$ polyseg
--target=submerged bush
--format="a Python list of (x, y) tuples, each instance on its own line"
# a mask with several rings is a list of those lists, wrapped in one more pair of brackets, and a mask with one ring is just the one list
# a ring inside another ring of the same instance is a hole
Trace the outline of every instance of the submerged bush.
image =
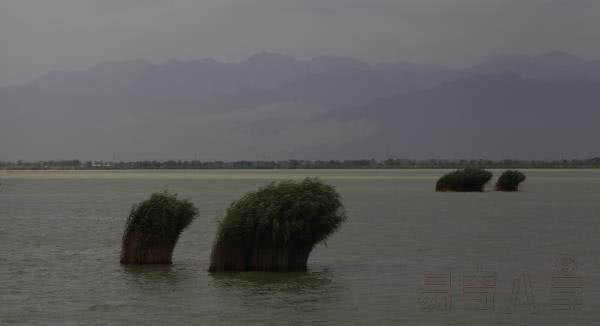
[(177, 241), (181, 233), (192, 221), (199, 211), (190, 201), (177, 199), (177, 195), (166, 192), (152, 194), (150, 198), (132, 207), (127, 221), (122, 243), (122, 248), (120, 260), (122, 264), (170, 264), (172, 260), (172, 254)]
[(519, 171), (515, 170), (507, 170), (501, 175), (497, 181), (496, 186), (496, 190), (501, 191), (519, 191), (519, 184), (523, 182), (527, 178), (524, 174)]
[(457, 170), (444, 175), (437, 182), (436, 187), (436, 191), (457, 191), (462, 192), (483, 191), (485, 184), (489, 182), (492, 177), (492, 173), (482, 169), (474, 168), (464, 168), (466, 169)]
[(308, 258), (314, 246), (336, 231), (346, 218), (340, 197), (333, 187), (325, 184), (316, 179), (307, 178), (300, 182), (288, 181), (272, 183), (256, 191), (250, 192), (231, 204), (219, 225), (211, 256), (210, 271), (281, 271), (306, 270)]

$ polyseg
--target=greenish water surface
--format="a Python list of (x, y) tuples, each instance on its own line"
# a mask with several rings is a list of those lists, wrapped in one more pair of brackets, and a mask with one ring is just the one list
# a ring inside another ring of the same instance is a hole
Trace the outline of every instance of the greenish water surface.
[[(178, 171), (0, 171), (0, 325), (128, 325), (132, 324), (183, 325), (600, 325), (600, 170), (524, 170), (528, 178), (521, 193), (434, 193), (435, 181), (445, 170), (214, 170)], [(217, 220), (232, 200), (272, 180), (318, 176), (337, 187), (343, 198), (350, 218), (340, 231), (314, 249), (307, 273), (239, 273), (211, 274), (206, 271)], [(200, 216), (183, 234), (174, 252), (174, 266), (123, 267), (118, 263), (120, 243), (126, 217), (131, 205), (160, 190), (169, 190), (193, 201), (200, 210)], [(557, 285), (557, 276), (574, 281), (564, 288)], [(496, 177), (502, 172), (493, 170)]]

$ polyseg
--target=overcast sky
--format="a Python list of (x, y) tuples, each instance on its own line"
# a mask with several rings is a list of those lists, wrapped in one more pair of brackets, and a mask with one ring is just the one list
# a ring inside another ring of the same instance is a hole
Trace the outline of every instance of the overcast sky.
[(84, 68), (99, 62), (143, 58), (159, 62), (170, 59), (189, 60), (211, 57), (224, 61), (238, 61), (260, 51), (277, 52), (303, 58), (321, 55), (349, 56), (373, 62), (408, 61), (419, 63), (440, 63), (455, 66), (464, 66), (474, 64), (489, 56), (505, 53), (537, 54), (554, 50), (570, 52), (584, 58), (600, 58), (598, 35), (600, 28), (600, 1), (594, 0), (163, 0), (0, 0), (0, 86), (21, 83), (52, 70), (68, 70)]

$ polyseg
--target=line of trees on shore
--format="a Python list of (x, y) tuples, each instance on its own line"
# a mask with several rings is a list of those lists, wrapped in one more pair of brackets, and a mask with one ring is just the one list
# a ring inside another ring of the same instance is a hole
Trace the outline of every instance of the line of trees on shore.
[(426, 160), (396, 159), (376, 160), (372, 159), (350, 160), (293, 160), (271, 161), (211, 161), (189, 160), (176, 160), (118, 161), (91, 161), (69, 160), (29, 161), (0, 161), (0, 170), (108, 170), (113, 169), (117, 170), (128, 169), (405, 169), (428, 168), (453, 169), (470, 167), (487, 168), (600, 168), (600, 157), (575, 160), (550, 160), (546, 161), (534, 160), (456, 160), (434, 159)]

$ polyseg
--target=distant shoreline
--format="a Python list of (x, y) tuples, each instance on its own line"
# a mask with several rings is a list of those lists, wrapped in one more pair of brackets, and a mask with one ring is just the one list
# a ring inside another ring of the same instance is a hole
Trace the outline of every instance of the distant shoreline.
[(50, 161), (18, 161), (14, 162), (0, 161), (0, 171), (39, 170), (101, 170), (105, 171), (116, 170), (283, 170), (306, 169), (323, 169), (327, 170), (344, 169), (455, 169), (473, 167), (493, 169), (507, 169), (511, 168), (530, 169), (600, 169), (600, 158), (578, 160), (552, 160), (548, 161), (524, 160), (448, 160), (440, 159), (422, 160), (400, 159), (374, 160), (301, 160), (267, 161), (201, 161), (197, 160), (187, 161), (182, 160), (148, 161), (121, 161), (117, 162), (107, 161), (88, 161), (72, 160)]

